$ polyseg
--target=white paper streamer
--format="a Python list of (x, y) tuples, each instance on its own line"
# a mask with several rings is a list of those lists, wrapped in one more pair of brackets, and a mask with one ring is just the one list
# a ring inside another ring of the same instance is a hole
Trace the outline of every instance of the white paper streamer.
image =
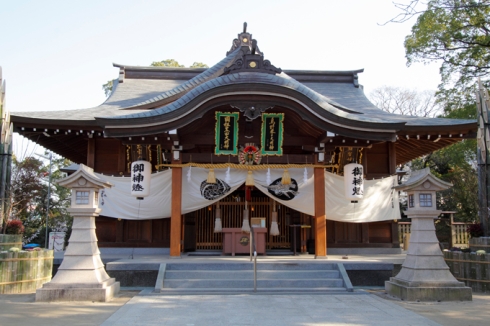
[(308, 175), (306, 167), (304, 170), (303, 181), (304, 185), (307, 181), (308, 179)]
[(191, 182), (191, 171), (192, 167), (189, 167), (189, 169), (187, 173), (187, 181), (190, 182)]
[(228, 167), (225, 174), (225, 181), (228, 185), (230, 182), (230, 167)]
[(268, 168), (266, 176), (266, 184), (269, 185), (273, 182), (271, 182), (271, 177), (270, 168)]

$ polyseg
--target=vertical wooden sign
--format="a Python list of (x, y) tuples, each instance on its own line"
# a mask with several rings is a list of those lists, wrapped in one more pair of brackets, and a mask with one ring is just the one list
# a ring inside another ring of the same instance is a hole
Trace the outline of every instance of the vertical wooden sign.
[(238, 125), (239, 113), (230, 113), (216, 112), (215, 140), (215, 155), (238, 155)]
[(262, 116), (261, 141), (261, 155), (273, 155), (282, 156), (283, 154), (282, 148), (283, 142), (283, 129), (284, 113), (276, 113), (263, 113)]

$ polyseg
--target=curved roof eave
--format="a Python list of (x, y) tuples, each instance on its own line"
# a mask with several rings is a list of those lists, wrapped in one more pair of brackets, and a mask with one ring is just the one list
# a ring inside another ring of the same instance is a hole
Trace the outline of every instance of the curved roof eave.
[[(390, 128), (393, 133), (407, 122), (401, 120), (395, 121), (385, 118), (374, 117), (349, 110), (312, 90), (291, 78), (261, 73), (240, 72), (233, 74), (221, 76), (201, 84), (177, 100), (161, 107), (148, 111), (115, 117), (96, 117), (97, 121), (108, 128), (123, 125), (135, 128), (142, 128), (152, 125), (165, 124), (171, 119), (175, 120), (192, 112), (197, 107), (189, 108), (191, 102), (197, 100), (203, 104), (210, 99), (222, 96), (242, 94), (247, 95), (267, 95), (279, 97), (286, 97), (299, 103), (307, 109), (316, 113), (319, 118), (334, 120), (343, 120), (348, 126), (351, 121), (371, 129), (379, 128), (385, 131)], [(308, 99), (309, 105), (305, 104)]]

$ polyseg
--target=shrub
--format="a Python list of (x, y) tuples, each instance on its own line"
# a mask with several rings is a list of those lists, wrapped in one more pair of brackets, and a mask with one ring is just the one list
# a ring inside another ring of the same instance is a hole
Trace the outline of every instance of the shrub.
[(475, 238), (483, 236), (483, 230), (481, 224), (482, 223), (474, 223), (476, 224), (472, 224), (467, 227), (467, 232), (470, 234), (471, 238)]
[(24, 232), (24, 227), (22, 221), (18, 220), (12, 220), (7, 223), (6, 232), (6, 234), (23, 234)]

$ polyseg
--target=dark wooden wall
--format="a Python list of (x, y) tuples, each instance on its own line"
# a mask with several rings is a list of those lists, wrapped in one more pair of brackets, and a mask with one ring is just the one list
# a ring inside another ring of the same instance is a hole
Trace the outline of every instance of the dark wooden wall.
[(354, 248), (371, 247), (394, 248), (399, 248), (398, 233), (396, 223), (392, 221), (388, 221), (367, 223), (350, 223), (333, 221), (327, 220), (327, 248)]
[(96, 218), (96, 233), (98, 240), (99, 247), (162, 247), (166, 248), (170, 246), (170, 219), (138, 220), (119, 220), (115, 218), (111, 218), (100, 216)]

